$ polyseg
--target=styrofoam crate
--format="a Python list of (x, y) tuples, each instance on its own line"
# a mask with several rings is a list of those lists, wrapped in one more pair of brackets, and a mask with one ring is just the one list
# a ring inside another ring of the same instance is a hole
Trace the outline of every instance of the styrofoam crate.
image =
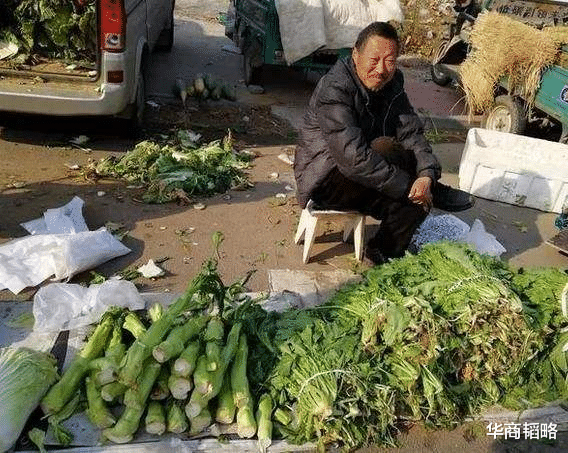
[(471, 128), (468, 133), (459, 167), (459, 188), (472, 194), (487, 199), (538, 209), (543, 211), (559, 213), (568, 206), (568, 145), (524, 136), (477, 128)]

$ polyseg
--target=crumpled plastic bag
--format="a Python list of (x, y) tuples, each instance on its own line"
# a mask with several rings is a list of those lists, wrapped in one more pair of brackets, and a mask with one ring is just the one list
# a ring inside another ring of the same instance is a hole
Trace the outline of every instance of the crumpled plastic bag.
[(30, 236), (16, 239), (0, 245), (0, 290), (7, 288), (15, 294), (30, 286), (35, 286), (52, 276), (57, 280), (69, 279), (76, 274), (95, 267), (109, 260), (126, 254), (131, 251), (103, 227), (95, 231), (89, 231), (82, 215), (83, 200), (75, 196), (69, 203), (58, 208), (48, 209), (41, 218), (20, 224), (30, 233)]
[(487, 232), (481, 220), (476, 219), (471, 227), (470, 231), (464, 236), (463, 241), (468, 243), (474, 247), (479, 253), (497, 257), (501, 256), (506, 250), (501, 243), (497, 240), (495, 236)]
[(133, 283), (125, 280), (112, 279), (99, 284), (94, 284), (88, 287), (77, 284), (61, 283), (52, 283), (40, 288), (34, 297), (33, 306), (33, 314), (35, 319), (34, 330), (43, 332), (69, 330), (85, 326), (99, 321), (101, 316), (109, 307), (114, 306), (126, 307), (132, 310), (139, 310), (145, 308), (145, 302)]
[(7, 288), (16, 295), (26, 287), (35, 286), (52, 276), (57, 280), (68, 279), (74, 275), (85, 270), (91, 269), (106, 261), (128, 253), (132, 250), (125, 246), (103, 227), (98, 230), (71, 234), (38, 234), (16, 239), (0, 246), (0, 289)]
[(460, 241), (470, 229), (468, 224), (452, 214), (442, 214), (440, 215), (428, 215), (416, 232), (412, 240), (412, 244), (418, 249), (423, 245), (430, 242), (436, 242), (441, 240)]
[(418, 229), (412, 239), (411, 243), (416, 249), (420, 249), (426, 243), (446, 240), (460, 242), (466, 242), (472, 246), (480, 253), (498, 257), (507, 250), (501, 245), (495, 236), (487, 232), (481, 220), (476, 219), (471, 226), (452, 214), (443, 214), (441, 215), (429, 215)]
[(31, 234), (64, 234), (84, 232), (89, 230), (84, 220), (82, 213), (84, 202), (81, 198), (75, 196), (71, 201), (62, 207), (49, 209), (46, 211), (42, 217), (20, 224)]

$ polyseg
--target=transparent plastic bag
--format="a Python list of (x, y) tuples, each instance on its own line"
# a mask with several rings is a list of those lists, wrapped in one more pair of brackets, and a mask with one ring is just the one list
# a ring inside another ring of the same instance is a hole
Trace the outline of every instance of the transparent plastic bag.
[(120, 306), (135, 310), (144, 309), (145, 303), (133, 283), (125, 280), (112, 279), (99, 284), (92, 285), (88, 287), (76, 284), (60, 283), (53, 283), (40, 288), (34, 297), (33, 306), (33, 313), (35, 321), (34, 330), (43, 332), (67, 330), (77, 328), (98, 322), (102, 314), (111, 306)]

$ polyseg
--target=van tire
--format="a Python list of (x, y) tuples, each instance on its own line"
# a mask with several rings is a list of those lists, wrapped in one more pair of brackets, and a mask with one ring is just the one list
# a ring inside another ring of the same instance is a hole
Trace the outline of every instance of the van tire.
[(258, 85), (261, 83), (262, 73), (262, 54), (261, 56), (262, 49), (261, 45), (256, 38), (251, 41), (246, 41), (243, 46), (243, 66), (244, 80), (246, 85)]
[(483, 115), (482, 126), (486, 129), (515, 134), (521, 134), (525, 131), (527, 122), (527, 115), (523, 103), (519, 98), (508, 95), (500, 95), (495, 98), (494, 105)]
[(171, 13), (168, 24), (161, 32), (156, 43), (155, 50), (163, 52), (168, 52), (172, 50), (174, 42), (174, 10), (175, 0), (172, 5)]
[(432, 79), (437, 85), (442, 86), (446, 86), (451, 82), (451, 77), (443, 71), (441, 65), (433, 62), (437, 62), (442, 54), (444, 53), (447, 45), (448, 45), (448, 41), (445, 40), (439, 45), (435, 55), (430, 66), (430, 70)]
[(130, 117), (128, 120), (128, 131), (130, 136), (137, 137), (141, 134), (143, 129), (145, 116), (146, 96), (146, 68), (145, 59), (143, 59), (137, 78), (137, 84), (135, 100), (134, 104), (132, 105), (132, 109)]

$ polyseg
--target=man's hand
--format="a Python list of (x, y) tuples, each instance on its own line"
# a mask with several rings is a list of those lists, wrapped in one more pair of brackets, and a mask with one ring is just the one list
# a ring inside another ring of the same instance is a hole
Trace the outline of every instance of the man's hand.
[(431, 190), (432, 181), (430, 177), (424, 176), (426, 177), (420, 177), (416, 179), (411, 187), (408, 197), (414, 203), (421, 205), (425, 211), (429, 212), (432, 207), (433, 200)]

